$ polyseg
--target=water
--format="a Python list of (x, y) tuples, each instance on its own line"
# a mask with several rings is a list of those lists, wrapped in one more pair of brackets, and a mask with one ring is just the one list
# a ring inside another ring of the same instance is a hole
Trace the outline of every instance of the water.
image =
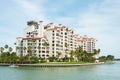
[(119, 61), (114, 64), (110, 64), (98, 65), (82, 66), (78, 67), (64, 67), (66, 68), (61, 67), (60, 69), (60, 67), (50, 68), (34, 68), (20, 67), (16, 68), (6, 67), (0, 67), (0, 80), (120, 80), (120, 63)]

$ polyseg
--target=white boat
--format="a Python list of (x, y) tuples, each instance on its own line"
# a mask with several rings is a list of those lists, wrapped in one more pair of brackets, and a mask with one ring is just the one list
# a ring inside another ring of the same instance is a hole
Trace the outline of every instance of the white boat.
[(11, 65), (8, 66), (10, 67), (17, 67), (19, 66), (15, 64), (11, 64)]

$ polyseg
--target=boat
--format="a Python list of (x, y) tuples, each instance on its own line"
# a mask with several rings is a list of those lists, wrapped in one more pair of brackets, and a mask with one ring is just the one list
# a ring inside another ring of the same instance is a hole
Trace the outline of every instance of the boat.
[(20, 67), (16, 64), (12, 64), (10, 65), (8, 66), (10, 67)]

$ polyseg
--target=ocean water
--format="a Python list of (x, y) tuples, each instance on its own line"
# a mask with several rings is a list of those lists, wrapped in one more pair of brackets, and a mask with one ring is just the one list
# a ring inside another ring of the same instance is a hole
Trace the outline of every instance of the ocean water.
[(95, 65), (86, 66), (72, 67), (56, 67), (42, 68), (38, 67), (40, 68), (32, 67), (19, 67), (15, 68), (9, 67), (0, 67), (0, 80), (120, 80), (120, 63), (118, 60), (115, 64), (111, 64)]

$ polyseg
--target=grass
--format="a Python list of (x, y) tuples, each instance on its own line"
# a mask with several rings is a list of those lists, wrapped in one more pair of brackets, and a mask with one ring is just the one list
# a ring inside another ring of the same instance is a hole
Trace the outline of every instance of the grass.
[(45, 63), (37, 63), (40, 64), (87, 64), (91, 62), (47, 62)]

